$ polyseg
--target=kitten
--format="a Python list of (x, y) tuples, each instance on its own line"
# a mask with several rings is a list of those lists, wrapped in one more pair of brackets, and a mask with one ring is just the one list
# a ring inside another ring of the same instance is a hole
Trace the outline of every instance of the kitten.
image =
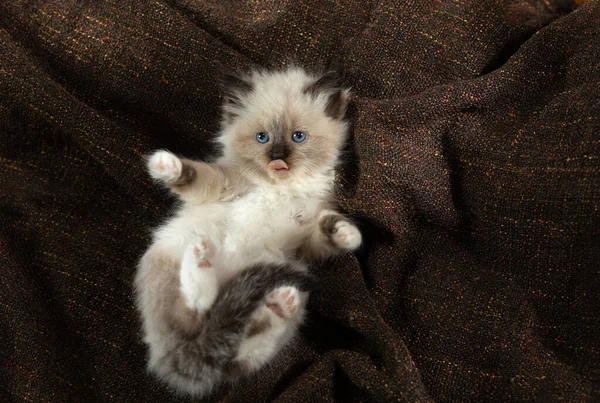
[(334, 73), (313, 77), (297, 67), (277, 72), (255, 71), (244, 76), (226, 75), (222, 84), (224, 95), (222, 127), (218, 139), (224, 153), (214, 164), (178, 158), (168, 151), (156, 151), (148, 159), (148, 168), (152, 177), (165, 185), (184, 201), (175, 216), (155, 231), (152, 244), (141, 260), (135, 279), (136, 300), (143, 322), (144, 341), (149, 347), (149, 370), (178, 390), (195, 395), (205, 395), (219, 383), (252, 373), (268, 363), (293, 337), (304, 315), (308, 286), (307, 261), (330, 257), (341, 250), (354, 250), (361, 245), (361, 234), (354, 224), (333, 209), (332, 196), (334, 173), (348, 130), (344, 117), (350, 92), (341, 87)]

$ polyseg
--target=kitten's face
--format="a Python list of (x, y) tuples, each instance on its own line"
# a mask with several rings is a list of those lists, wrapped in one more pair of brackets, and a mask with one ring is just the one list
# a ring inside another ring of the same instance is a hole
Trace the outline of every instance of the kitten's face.
[(343, 120), (348, 98), (348, 90), (340, 89), (334, 76), (330, 74), (320, 78), (311, 76), (298, 69), (291, 69), (283, 72), (269, 73), (255, 73), (243, 79), (232, 76), (228, 78), (229, 87), (225, 88), (224, 120), (221, 141), (224, 146), (225, 155), (228, 159), (242, 164), (245, 170), (276, 180), (284, 180), (301, 176), (309, 176), (329, 170), (335, 166), (346, 135), (347, 125)]

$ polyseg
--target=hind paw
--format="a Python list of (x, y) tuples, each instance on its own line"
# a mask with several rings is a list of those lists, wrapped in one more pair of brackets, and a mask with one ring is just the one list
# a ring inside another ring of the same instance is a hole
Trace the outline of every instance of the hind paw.
[(180, 280), (181, 290), (185, 296), (188, 306), (199, 311), (203, 311), (209, 308), (214, 301), (218, 292), (218, 284), (215, 270), (211, 265), (208, 259), (212, 256), (212, 249), (207, 242), (200, 238), (188, 244), (184, 253), (180, 270)]
[(300, 301), (299, 291), (294, 287), (279, 287), (270, 293), (266, 298), (266, 306), (276, 315), (281, 318), (286, 319), (292, 317), (298, 312)]
[(203, 269), (209, 268), (211, 265), (209, 261), (210, 255), (212, 254), (212, 250), (209, 246), (207, 242), (201, 239), (191, 243), (190, 246), (194, 258), (193, 259), (195, 262), (197, 267)]

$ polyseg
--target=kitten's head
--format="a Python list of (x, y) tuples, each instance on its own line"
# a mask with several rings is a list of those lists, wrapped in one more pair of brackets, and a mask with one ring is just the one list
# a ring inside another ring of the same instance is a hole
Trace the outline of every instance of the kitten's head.
[(291, 68), (284, 71), (274, 72), (255, 71), (244, 76), (225, 75), (223, 79), (223, 127), (219, 141), (223, 146), (224, 160), (241, 164), (246, 171), (280, 181), (330, 171), (336, 164), (346, 136), (347, 125), (344, 119), (350, 91), (342, 88), (334, 72), (319, 76), (310, 75), (298, 68)]

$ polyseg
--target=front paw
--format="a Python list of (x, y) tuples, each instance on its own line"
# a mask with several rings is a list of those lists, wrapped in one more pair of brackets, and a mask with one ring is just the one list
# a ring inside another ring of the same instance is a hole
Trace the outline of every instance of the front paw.
[(172, 183), (177, 182), (181, 175), (183, 167), (180, 159), (169, 151), (160, 150), (153, 153), (148, 160), (148, 167), (150, 174), (154, 179), (162, 181), (169, 184)]
[(334, 243), (339, 247), (343, 249), (350, 250), (355, 250), (361, 245), (362, 241), (362, 236), (360, 232), (356, 226), (351, 223), (347, 221), (343, 220), (344, 221), (338, 221), (335, 226), (336, 232), (332, 236)]
[(339, 248), (347, 250), (355, 250), (362, 244), (362, 236), (358, 228), (353, 224), (345, 219), (343, 216), (335, 214), (331, 214), (324, 217), (321, 221), (321, 228), (325, 234), (327, 234), (333, 243)]

